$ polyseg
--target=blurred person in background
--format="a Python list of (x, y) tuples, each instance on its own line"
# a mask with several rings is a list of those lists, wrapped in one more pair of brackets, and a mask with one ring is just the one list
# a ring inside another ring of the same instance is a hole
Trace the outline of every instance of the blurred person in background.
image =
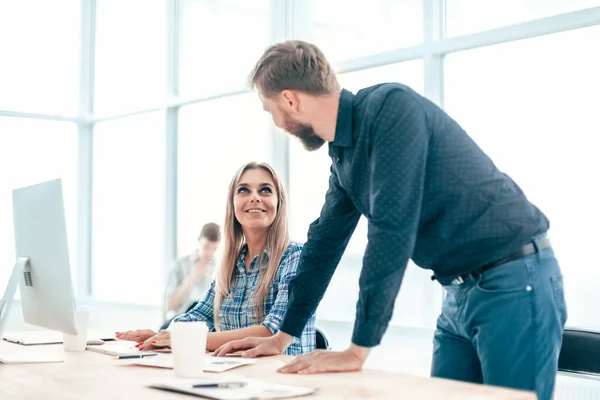
[(209, 289), (216, 263), (215, 260), (215, 254), (221, 239), (220, 227), (215, 223), (207, 223), (202, 228), (198, 238), (198, 246), (192, 253), (180, 258), (172, 272), (168, 282), (166, 293), (166, 299), (167, 319), (160, 329), (166, 329), (173, 318), (186, 312), (194, 308), (199, 300), (204, 298)]

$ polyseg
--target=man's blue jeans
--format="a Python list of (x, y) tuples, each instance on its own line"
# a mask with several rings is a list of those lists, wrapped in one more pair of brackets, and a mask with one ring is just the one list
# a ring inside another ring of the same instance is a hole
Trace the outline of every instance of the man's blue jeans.
[[(435, 334), (431, 376), (536, 391), (539, 400), (548, 400), (552, 398), (563, 331), (567, 315), (562, 274), (552, 249), (546, 250), (493, 268), (459, 285), (453, 284), (444, 286), (447, 292)], [(539, 248), (538, 238), (533, 242)]]

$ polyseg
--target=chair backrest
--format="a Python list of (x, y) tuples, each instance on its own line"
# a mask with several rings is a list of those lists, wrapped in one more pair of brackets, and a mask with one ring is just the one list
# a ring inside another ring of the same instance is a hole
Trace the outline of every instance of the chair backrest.
[(326, 333), (321, 329), (317, 327), (315, 327), (316, 335), (316, 348), (319, 349), (326, 350), (330, 350), (330, 342), (328, 337)]
[(600, 332), (589, 331), (587, 330), (570, 328), (565, 330), (563, 336), (563, 341), (560, 353), (558, 365), (558, 371), (587, 374), (600, 374)]

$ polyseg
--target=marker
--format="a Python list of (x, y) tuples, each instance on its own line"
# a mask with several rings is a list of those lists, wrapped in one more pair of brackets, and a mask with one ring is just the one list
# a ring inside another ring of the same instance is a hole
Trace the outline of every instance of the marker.
[(148, 357), (152, 356), (156, 356), (158, 354), (144, 354), (142, 355), (127, 355), (117, 356), (118, 359), (134, 359)]
[(222, 382), (218, 383), (214, 383), (198, 384), (191, 386), (194, 388), (228, 388), (232, 389), (245, 387), (248, 384), (245, 382)]

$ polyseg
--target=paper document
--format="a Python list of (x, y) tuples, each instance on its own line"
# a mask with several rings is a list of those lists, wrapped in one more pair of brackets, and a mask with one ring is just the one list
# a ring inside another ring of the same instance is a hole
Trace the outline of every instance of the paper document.
[(251, 379), (243, 378), (243, 382), (245, 386), (238, 388), (216, 387), (203, 387), (194, 388), (194, 385), (216, 386), (220, 383), (226, 385), (228, 381), (234, 380), (237, 384), (241, 379), (232, 379), (225, 377), (219, 379), (201, 378), (189, 378), (183, 379), (173, 378), (152, 383), (148, 387), (161, 390), (192, 395), (207, 398), (219, 400), (252, 400), (259, 399), (263, 400), (289, 398), (308, 395), (314, 393), (317, 389), (286, 385), (263, 382)]
[(148, 355), (153, 355), (158, 353), (147, 351), (141, 351), (135, 348), (136, 342), (128, 341), (117, 341), (99, 345), (90, 345), (86, 346), (86, 350), (108, 355), (113, 356)]
[[(205, 363), (203, 368), (205, 372), (222, 372), (245, 365), (257, 363), (255, 359), (239, 358), (221, 357), (205, 356)], [(156, 356), (143, 358), (125, 362), (129, 365), (136, 365), (172, 369), (173, 367), (173, 356), (170, 354), (159, 354)]]

